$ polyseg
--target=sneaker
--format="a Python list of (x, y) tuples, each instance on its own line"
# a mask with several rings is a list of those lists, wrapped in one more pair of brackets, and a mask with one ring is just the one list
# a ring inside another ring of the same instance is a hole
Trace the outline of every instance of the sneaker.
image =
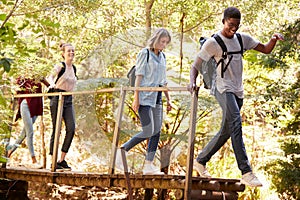
[(9, 145), (6, 147), (7, 153), (7, 157), (10, 158), (10, 157), (13, 152), (13, 150), (14, 146), (19, 147), (15, 144), (13, 145)]
[[(124, 168), (122, 157), (121, 151), (125, 151), (125, 157), (127, 152), (123, 149), (121, 148), (122, 149), (117, 149), (116, 155), (115, 166), (116, 169), (121, 171), (123, 172), (125, 171)], [(127, 166), (128, 172), (132, 171), (131, 170), (128, 166), (127, 164)]]
[(7, 156), (9, 159), (12, 153), (12, 150), (8, 150), (7, 152)]
[(61, 162), (57, 162), (56, 170), (57, 169), (60, 167), (64, 170), (66, 171), (70, 171), (71, 169), (70, 165), (69, 167), (66, 161), (64, 160)]
[(251, 187), (262, 187), (262, 183), (259, 180), (253, 173), (254, 172), (249, 172), (243, 175), (242, 176), (241, 183)]
[(37, 163), (31, 163), (33, 164), (26, 165), (26, 167), (34, 169), (42, 169), (43, 167), (40, 163), (36, 162)]
[(143, 171), (143, 175), (164, 175), (164, 172), (160, 172), (162, 171), (157, 167), (155, 166), (151, 163), (152, 164), (145, 164)]
[[(64, 168), (62, 166), (58, 165), (56, 165), (56, 169), (55, 167), (56, 171), (64, 171)], [(52, 163), (50, 166), (50, 171), (52, 168)]]
[(193, 168), (196, 169), (196, 170), (199, 174), (201, 177), (210, 178), (211, 176), (209, 172), (207, 171), (206, 167), (198, 162), (197, 161), (195, 158)]

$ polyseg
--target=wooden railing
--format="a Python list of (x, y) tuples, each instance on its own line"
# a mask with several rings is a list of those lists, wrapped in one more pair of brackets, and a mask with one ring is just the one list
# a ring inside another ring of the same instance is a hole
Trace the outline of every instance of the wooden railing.
[[(154, 91), (183, 92), (187, 92), (187, 87), (121, 87), (119, 88), (109, 88), (101, 89), (93, 91), (86, 91), (64, 92), (50, 93), (28, 94), (21, 94), (13, 95), (12, 99), (23, 97), (39, 97), (58, 96), (58, 107), (56, 125), (54, 144), (52, 162), (51, 169), (51, 173), (56, 171), (55, 167), (56, 167), (55, 163), (57, 162), (57, 158), (59, 141), (59, 137), (61, 129), (63, 103), (64, 99), (63, 97), (67, 95), (92, 94), (107, 92), (120, 92), (119, 106), (114, 131), (112, 148), (112, 152), (110, 160), (109, 171), (109, 175), (114, 175), (114, 170), (116, 155), (116, 151), (118, 146), (119, 140), (119, 135), (121, 128), (122, 118), (125, 98), (128, 91), (132, 91), (136, 90), (141, 91)], [(191, 106), (189, 126), (188, 146), (188, 150), (186, 167), (187, 171), (185, 183), (184, 194), (184, 199), (190, 199), (192, 180), (193, 161), (194, 153), (194, 143), (196, 123), (198, 89), (192, 93), (191, 98)], [(131, 187), (128, 184), (127, 187)]]

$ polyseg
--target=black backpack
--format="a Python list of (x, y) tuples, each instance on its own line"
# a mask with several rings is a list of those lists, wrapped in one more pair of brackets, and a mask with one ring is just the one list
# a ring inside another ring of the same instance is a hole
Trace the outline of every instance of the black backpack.
[[(200, 69), (200, 73), (202, 74), (204, 84), (204, 88), (208, 89), (212, 89), (214, 82), (216, 78), (216, 70), (220, 63), (221, 65), (221, 75), (222, 79), (224, 77), (224, 73), (227, 69), (233, 57), (231, 55), (226, 65), (225, 62), (226, 58), (227, 60), (227, 56), (234, 54), (242, 54), (242, 56), (244, 52), (242, 38), (240, 34), (236, 33), (241, 49), (240, 51), (228, 52), (225, 44), (219, 35), (215, 34), (211, 36), (215, 39), (222, 49), (223, 52), (222, 57), (217, 63), (213, 56), (212, 58), (211, 58), (207, 61), (203, 61)], [(199, 39), (200, 45), (200, 49), (208, 38), (202, 37)]]
[[(65, 62), (61, 62), (63, 66), (57, 76), (56, 81), (55, 79), (55, 84), (56, 84), (60, 77), (64, 74), (66, 67), (66, 66)], [(56, 92), (54, 88), (50, 88), (48, 91), (48, 93), (51, 93)], [(75, 65), (72, 64), (72, 65), (74, 72), (75, 76), (78, 78), (76, 74), (76, 69)], [(50, 99), (54, 96), (48, 96), (49, 100)]]
[[(132, 88), (133, 87), (135, 86), (135, 81), (136, 77), (135, 75), (136, 67), (135, 64), (129, 71), (127, 74), (127, 78), (129, 79), (129, 84)], [(147, 64), (149, 60), (149, 50), (147, 47)], [(161, 53), (162, 53), (164, 57), (165, 59), (165, 55), (162, 51)]]
[[(65, 62), (61, 62), (63, 66), (58, 74), (57, 78), (55, 82), (55, 84), (56, 84), (59, 78), (64, 74), (66, 67), (66, 66)], [(76, 74), (77, 69), (76, 69), (75, 65), (72, 64), (72, 65), (74, 72), (75, 76), (78, 78)]]

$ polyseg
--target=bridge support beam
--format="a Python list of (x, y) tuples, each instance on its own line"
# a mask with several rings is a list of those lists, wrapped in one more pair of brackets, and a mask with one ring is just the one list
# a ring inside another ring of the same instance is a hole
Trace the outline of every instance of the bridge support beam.
[(29, 200), (28, 195), (27, 197), (28, 186), (28, 182), (26, 181), (18, 180), (0, 179), (0, 199), (20, 199)]

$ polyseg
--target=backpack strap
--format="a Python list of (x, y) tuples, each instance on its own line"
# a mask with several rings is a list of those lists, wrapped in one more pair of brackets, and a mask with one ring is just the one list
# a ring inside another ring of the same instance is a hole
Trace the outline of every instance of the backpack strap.
[[(56, 84), (59, 78), (64, 74), (66, 67), (66, 66), (65, 62), (61, 62), (63, 66), (58, 74), (57, 78), (55, 82), (55, 84)], [(74, 72), (75, 75), (77, 79), (78, 78), (76, 74), (76, 69), (75, 65), (72, 64), (72, 65)]]
[(149, 49), (147, 48), (146, 47), (147, 51), (147, 64), (149, 61), (149, 56), (150, 52), (149, 54)]
[(166, 59), (166, 58), (165, 54), (161, 51), (162, 54), (165, 59)]
[(236, 35), (240, 45), (241, 49), (242, 50), (238, 51), (228, 52), (227, 55), (237, 54), (241, 54), (243, 56), (244, 51), (243, 47), (243, 43), (242, 38), (240, 34), (241, 33), (235, 33), (235, 35)]
[(222, 54), (222, 58), (225, 60), (227, 57), (227, 52), (228, 54), (227, 49), (227, 48), (225, 44), (221, 38), (218, 34), (214, 34), (213, 36), (222, 49), (223, 53)]
[(215, 34), (213, 36), (217, 42), (220, 46), (223, 52), (222, 55), (222, 57), (217, 64), (217, 67), (221, 62), (221, 76), (223, 79), (224, 75), (225, 70), (226, 71), (229, 64), (232, 58), (232, 55), (231, 58), (230, 57), (229, 61), (225, 67), (225, 59), (227, 59), (228, 51), (227, 53), (227, 48), (225, 44), (219, 35)]
[(213, 36), (222, 49), (223, 50), (223, 54), (222, 56), (225, 60), (227, 57), (227, 55), (236, 54), (242, 54), (243, 56), (244, 51), (243, 47), (243, 43), (242, 38), (240, 33), (235, 33), (235, 35), (236, 35), (240, 45), (241, 49), (240, 51), (228, 52), (227, 53), (227, 48), (225, 44), (219, 35), (215, 34)]
[(64, 74), (66, 66), (64, 62), (61, 62), (63, 66), (58, 74), (57, 79), (56, 78), (55, 84), (56, 84), (60, 77)]
[(236, 33), (237, 38), (239, 42), (241, 48), (240, 53), (243, 57), (243, 55), (244, 51), (242, 38), (240, 34), (241, 33)]
[[(242, 38), (240, 34), (239, 33), (235, 33), (239, 42), (241, 49), (240, 51), (228, 52), (227, 53), (227, 48), (225, 44), (219, 35), (215, 34), (213, 36), (222, 49), (223, 53), (222, 52), (222, 57), (218, 63), (217, 62), (217, 67), (221, 62), (221, 75), (222, 79), (224, 77), (224, 73), (227, 69), (233, 57), (232, 54), (241, 54), (243, 57), (243, 51), (244, 53)], [(225, 58), (226, 60), (228, 55), (231, 55), (226, 65), (225, 64)]]

